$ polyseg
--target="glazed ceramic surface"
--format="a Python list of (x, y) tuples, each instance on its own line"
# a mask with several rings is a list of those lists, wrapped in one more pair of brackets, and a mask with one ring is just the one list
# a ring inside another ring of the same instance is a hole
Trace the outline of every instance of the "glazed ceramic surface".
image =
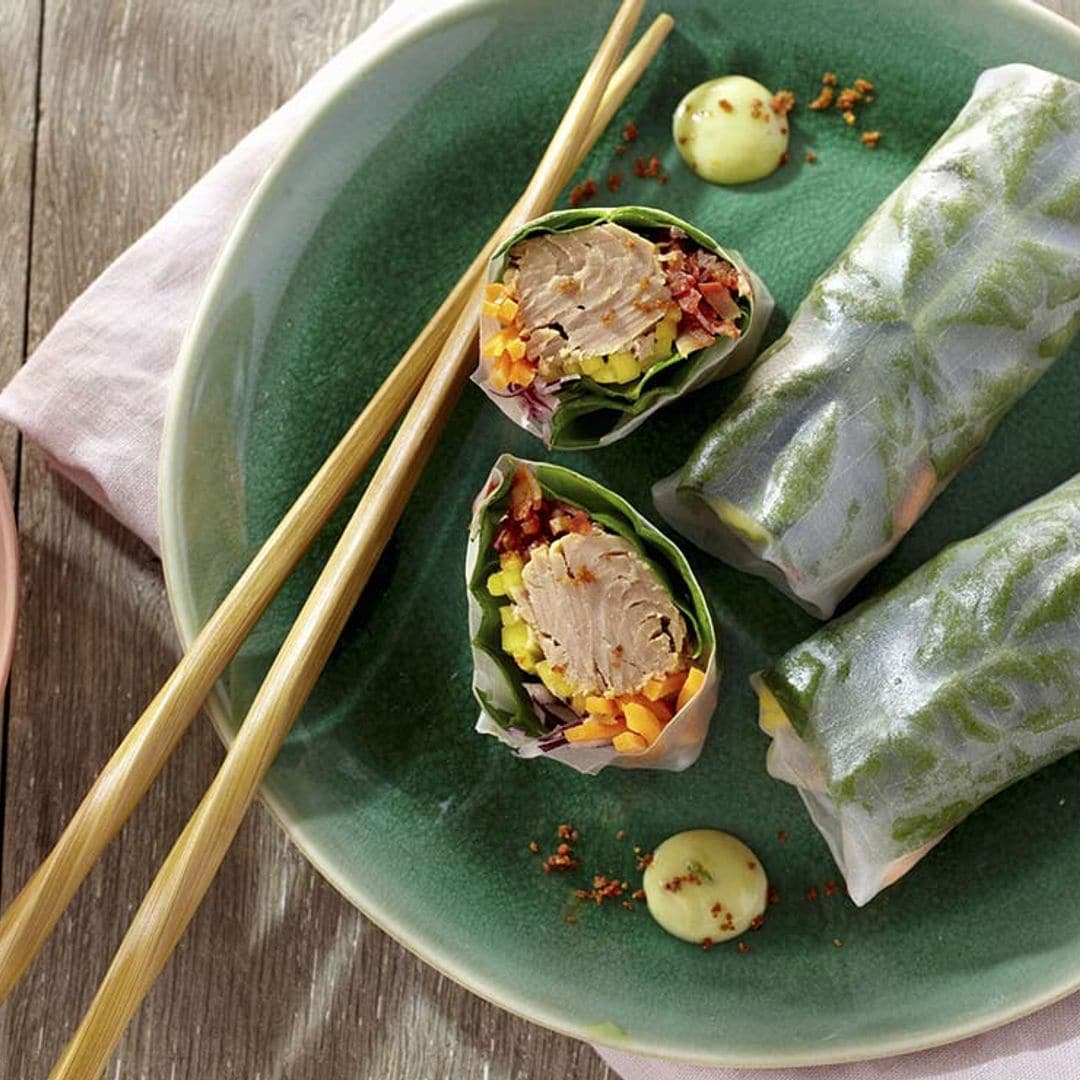
[[(1004, 792), (962, 825), (907, 878), (862, 910), (821, 887), (838, 874), (792, 788), (768, 779), (748, 675), (808, 635), (818, 624), (771, 588), (686, 548), (718, 618), (726, 671), (705, 755), (689, 772), (577, 774), (552, 762), (517, 762), (494, 740), (474, 735), (463, 567), (470, 503), (500, 450), (535, 458), (544, 451), (469, 386), (356, 613), (267, 782), (266, 799), (302, 850), (349, 899), (426, 960), (500, 1005), (576, 1036), (656, 1054), (724, 1064), (808, 1063), (883, 1054), (948, 1041), (1031, 1010), (1080, 984), (1080, 758), (1074, 756)], [(389, 44), (318, 117), (265, 180), (231, 238), (187, 345), (167, 430), (161, 493), (166, 567), (179, 630), (187, 642), (425, 321), (525, 183), (615, 5), (522, 1), (463, 3)], [(956, 115), (983, 67), (1023, 59), (1080, 78), (1080, 38), (1065, 22), (1005, 0), (804, 5), (671, 2), (678, 29), (578, 178), (623, 173), (618, 202), (653, 203), (689, 219), (745, 256), (778, 300), (768, 339), (775, 338), (808, 288)], [(729, 945), (706, 952), (666, 936), (643, 911), (580, 906), (572, 894), (595, 871), (636, 880), (631, 843), (648, 849), (676, 831), (707, 826), (732, 830), (759, 854), (780, 897), (744, 956)], [(883, 132), (879, 148), (868, 151), (835, 114), (795, 113), (790, 163), (765, 181), (729, 190), (704, 185), (683, 167), (669, 136), (672, 108), (691, 85), (732, 70), (811, 99), (825, 69), (877, 82), (878, 96), (863, 122)], [(1080, 351), (1075, 346), (1007, 418), (981, 457), (952, 485), (853, 599), (891, 584), (936, 551), (1080, 471), (1075, 405), (1080, 396)], [(736, 390), (737, 379), (679, 401), (621, 443), (596, 452), (550, 455), (622, 493), (650, 516), (649, 484), (674, 469)], [(214, 715), (226, 739), (233, 732), (343, 522), (340, 514), (259, 625), (221, 684)], [(552, 851), (555, 826), (568, 820), (581, 830), (579, 875), (542, 875), (530, 839)], [(658, 153), (672, 178), (665, 186), (633, 176), (632, 158)], [(633, 117), (642, 133), (623, 158), (612, 154), (623, 122)]]

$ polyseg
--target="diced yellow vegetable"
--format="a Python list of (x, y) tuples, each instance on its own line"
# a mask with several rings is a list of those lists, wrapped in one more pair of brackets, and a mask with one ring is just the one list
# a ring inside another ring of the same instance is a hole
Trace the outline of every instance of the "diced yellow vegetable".
[(519, 667), (528, 674), (534, 674), (536, 671), (537, 655), (533, 653), (514, 654), (514, 658)]
[(513, 655), (531, 652), (533, 647), (533, 641), (531, 629), (526, 622), (522, 621), (511, 625), (503, 627), (501, 631), (501, 645), (504, 651)]
[(629, 382), (638, 377), (642, 371), (636, 358), (630, 353), (626, 351), (619, 351), (609, 356), (608, 360), (616, 381), (620, 383)]
[(502, 572), (497, 572), (490, 574), (487, 580), (487, 589), (490, 595), (497, 597), (506, 595), (505, 581)]
[(502, 283), (496, 282), (490, 282), (485, 285), (485, 298), (489, 301), (499, 301), (506, 293), (506, 288)]
[(614, 732), (614, 741), (626, 734), (621, 725), (615, 726), (601, 723), (593, 718), (576, 725), (565, 729), (563, 733), (570, 742), (605, 740), (611, 739)]
[(651, 744), (659, 736), (661, 729), (660, 722), (651, 710), (640, 704), (631, 701), (624, 706), (624, 715), (627, 728), (632, 732), (636, 732), (644, 738), (647, 744)]
[(651, 701), (657, 701), (677, 694), (686, 680), (687, 672), (682, 671), (669, 674), (660, 679), (651, 680), (643, 687), (643, 695)]
[(609, 362), (607, 358), (602, 358), (600, 368), (591, 376), (595, 381), (602, 384), (612, 384), (620, 381), (613, 367)]
[(498, 312), (497, 316), (502, 323), (508, 325), (514, 322), (520, 306), (508, 296), (500, 301), (498, 305)]
[(655, 701), (649, 701), (648, 706), (661, 724), (665, 724), (671, 720), (674, 715), (674, 711), (667, 700), (662, 699)]
[(492, 318), (497, 319), (499, 315), (500, 307), (498, 303), (490, 300), (485, 300), (482, 304), (482, 311), (483, 315)]
[(501, 362), (502, 360), (506, 359), (505, 355), (493, 365), (489, 376), (489, 380), (492, 387), (497, 390), (504, 390), (509, 386), (510, 370), (509, 365)]
[(759, 700), (759, 726), (763, 731), (771, 736), (784, 727), (790, 726), (790, 722), (785, 711), (773, 694), (763, 683), (757, 682), (755, 687)]
[(565, 700), (571, 698), (574, 693), (574, 688), (561, 669), (557, 669), (550, 661), (543, 660), (536, 663), (536, 671), (544, 684), (553, 694)]
[(593, 356), (586, 356), (581, 358), (580, 365), (583, 374), (590, 377), (595, 377), (604, 367), (605, 362), (603, 357)]
[(500, 357), (505, 350), (506, 346), (506, 340), (502, 331), (500, 331), (493, 335), (484, 343), (482, 352), (485, 357), (496, 358)]
[(536, 369), (521, 359), (513, 362), (511, 370), (510, 382), (523, 387), (531, 385), (535, 378), (536, 374)]
[(503, 554), (500, 559), (502, 579), (503, 595), (512, 595), (514, 591), (523, 587), (522, 571), (523, 567), (523, 562), (520, 556), (512, 552)]
[(681, 710), (701, 688), (705, 681), (705, 673), (697, 667), (692, 667), (689, 671), (686, 679), (677, 699), (677, 710)]
[(586, 699), (585, 695), (575, 694), (570, 699), (571, 706), (577, 713), (581, 714), (586, 712)]
[(521, 338), (515, 337), (508, 340), (506, 346), (506, 351), (514, 362), (520, 360), (525, 356), (526, 348), (525, 342)]
[(618, 711), (618, 705), (614, 700), (605, 697), (590, 695), (585, 700), (585, 710), (591, 714), (598, 715), (615, 715)]
[(616, 750), (622, 753), (633, 753), (638, 752), (647, 748), (646, 740), (640, 734), (630, 731), (624, 731), (614, 737), (611, 741)]
[(511, 604), (500, 607), (499, 611), (502, 624), (504, 627), (514, 625), (515, 623), (523, 621), (520, 612)]

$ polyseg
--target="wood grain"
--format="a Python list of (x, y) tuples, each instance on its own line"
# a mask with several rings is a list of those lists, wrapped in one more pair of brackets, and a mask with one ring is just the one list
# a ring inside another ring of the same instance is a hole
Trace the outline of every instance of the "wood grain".
[[(27, 299), (31, 348), (84, 286), (228, 148), (385, 6), (385, 0), (80, 0), (45, 0), (42, 51), (38, 53), (39, 0), (0, 0), (0, 355), (0, 379), (21, 360)], [(615, 1080), (589, 1048), (521, 1021), (477, 999), (414, 959), (341, 900), (294, 850), (264, 810), (249, 817), (202, 910), (129, 1031), (110, 1077), (233, 1080), (482, 1080)], [(174, 664), (177, 650), (157, 566), (141, 546), (71, 487), (51, 474), (31, 448), (20, 453), (20, 527), (23, 548), (21, 624), (10, 695), (0, 891), (6, 901), (46, 853), (95, 773)], [(151, 877), (222, 757), (208, 724), (200, 720), (72, 907), (29, 976), (0, 1012), (0, 1080), (43, 1078), (81, 1014)], [(0, 430), (0, 459), (11, 474), (16, 438)], [(1055, 0), (1048, 6), (1080, 22), (1080, 0)], [(34, 169), (35, 86), (40, 74), (42, 104)], [(34, 229), (29, 231), (33, 179)]]

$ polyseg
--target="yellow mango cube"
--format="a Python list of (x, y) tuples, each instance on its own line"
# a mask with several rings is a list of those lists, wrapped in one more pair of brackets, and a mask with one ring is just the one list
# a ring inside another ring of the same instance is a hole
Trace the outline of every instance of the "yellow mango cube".
[[(569, 742), (577, 742), (601, 740), (607, 740), (611, 738), (614, 729), (612, 725), (606, 725), (590, 718), (577, 725), (564, 729), (563, 733)], [(621, 729), (615, 732), (615, 739), (626, 733)]]
[(705, 673), (697, 667), (692, 667), (689, 672), (677, 699), (677, 710), (681, 710), (701, 688), (705, 681)]
[(646, 683), (643, 689), (643, 695), (651, 701), (655, 702), (677, 694), (682, 687), (687, 677), (687, 671), (682, 671), (669, 674), (660, 679), (653, 679)]
[(625, 731), (618, 734), (612, 738), (612, 744), (616, 750), (622, 753), (636, 753), (647, 748), (646, 740), (638, 733), (630, 731)]
[(489, 575), (487, 582), (487, 589), (490, 595), (496, 597), (505, 596), (506, 592), (504, 578), (502, 572), (496, 572)]
[(513, 323), (519, 310), (519, 305), (509, 297), (506, 297), (499, 302), (497, 317), (503, 324), (507, 325)]
[(490, 337), (484, 344), (482, 352), (485, 357), (496, 358), (500, 357), (505, 350), (506, 346), (506, 342), (503, 333), (500, 331)]
[(506, 351), (513, 361), (518, 361), (524, 358), (526, 350), (526, 344), (521, 338), (515, 337), (507, 341), (506, 347)]
[(505, 628), (518, 622), (522, 621), (522, 617), (513, 605), (506, 605), (499, 608), (499, 612), (502, 624)]
[(585, 710), (591, 714), (598, 715), (615, 715), (618, 711), (618, 705), (614, 700), (602, 696), (594, 695), (588, 695), (585, 700)]
[(486, 299), (482, 304), (482, 311), (483, 315), (494, 319), (498, 319), (500, 307), (498, 303)]
[(661, 729), (660, 722), (651, 710), (640, 704), (629, 702), (624, 707), (625, 723), (630, 732), (634, 732), (642, 736), (647, 744), (651, 744), (659, 736)]
[(603, 357), (593, 356), (586, 356), (581, 358), (580, 363), (581, 373), (590, 377), (594, 377), (604, 368), (605, 362)]

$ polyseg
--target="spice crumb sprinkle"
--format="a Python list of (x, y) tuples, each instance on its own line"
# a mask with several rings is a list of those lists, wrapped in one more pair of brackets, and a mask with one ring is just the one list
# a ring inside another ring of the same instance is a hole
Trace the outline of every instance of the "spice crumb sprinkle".
[(833, 943), (834, 947), (838, 949), (843, 947), (843, 941), (838, 938), (834, 938)]
[(535, 854), (539, 853), (539, 844), (535, 839), (530, 841), (528, 847), (529, 851)]
[(817, 887), (812, 885), (806, 889), (805, 897), (807, 901), (814, 902), (818, 900), (819, 896), (819, 891)]
[(880, 141), (881, 137), (881, 132), (876, 130), (863, 132), (860, 137), (863, 145), (871, 149), (876, 148)]
[(739, 953), (744, 955), (749, 953), (752, 951), (752, 947), (748, 943), (744, 942), (738, 942), (737, 949)]

